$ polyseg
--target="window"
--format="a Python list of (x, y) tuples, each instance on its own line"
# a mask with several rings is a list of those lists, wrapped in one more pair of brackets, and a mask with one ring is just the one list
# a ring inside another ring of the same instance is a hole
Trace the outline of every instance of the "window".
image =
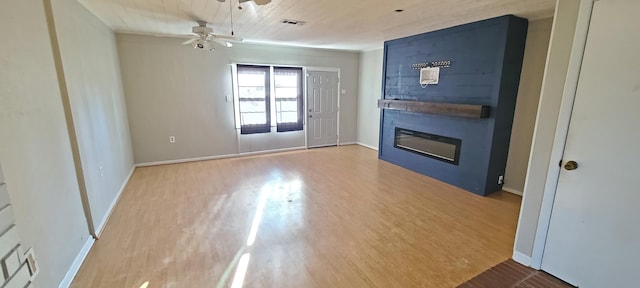
[(277, 130), (279, 132), (303, 130), (303, 103), (302, 99), (303, 95), (302, 87), (303, 85), (302, 68), (280, 67), (274, 67), (275, 99)]
[(303, 130), (303, 69), (299, 67), (281, 67), (246, 65), (237, 65), (236, 71), (237, 91), (236, 120), (242, 134), (265, 133), (271, 132), (272, 123), (271, 119), (275, 119), (276, 132), (282, 132)]
[(270, 67), (242, 65), (238, 65), (237, 69), (238, 97), (241, 134), (265, 133), (270, 132), (270, 91), (269, 87), (270, 81)]

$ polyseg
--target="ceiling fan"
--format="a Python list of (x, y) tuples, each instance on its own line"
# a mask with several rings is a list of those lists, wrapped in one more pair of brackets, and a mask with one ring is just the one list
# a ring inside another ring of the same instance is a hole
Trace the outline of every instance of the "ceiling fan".
[(214, 34), (212, 28), (207, 27), (207, 22), (199, 20), (197, 20), (198, 26), (194, 26), (192, 29), (192, 33), (195, 34), (192, 38), (182, 43), (183, 45), (187, 45), (191, 44), (195, 49), (211, 50), (209, 51), (215, 50), (215, 46), (212, 44), (215, 42), (227, 47), (231, 47), (232, 45), (231, 41), (240, 42), (244, 40), (239, 37), (232, 35), (224, 35)]
[[(270, 3), (272, 1), (270, 0), (239, 0), (239, 3), (243, 3), (245, 2), (252, 1), (256, 3), (258, 5), (265, 5)], [(220, 2), (224, 2), (227, 0), (217, 0)]]

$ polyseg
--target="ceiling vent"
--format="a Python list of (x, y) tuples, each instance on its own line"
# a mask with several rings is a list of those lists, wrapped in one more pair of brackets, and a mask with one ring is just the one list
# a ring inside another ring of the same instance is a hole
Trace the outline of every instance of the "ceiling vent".
[(285, 19), (281, 20), (281, 23), (292, 25), (302, 26), (307, 23), (306, 22), (297, 20)]

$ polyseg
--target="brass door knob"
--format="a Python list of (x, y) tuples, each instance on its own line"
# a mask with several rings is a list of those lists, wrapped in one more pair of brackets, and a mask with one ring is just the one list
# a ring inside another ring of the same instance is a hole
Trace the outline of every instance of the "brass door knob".
[(564, 166), (565, 170), (569, 171), (576, 170), (578, 167), (578, 163), (575, 161), (567, 161)]

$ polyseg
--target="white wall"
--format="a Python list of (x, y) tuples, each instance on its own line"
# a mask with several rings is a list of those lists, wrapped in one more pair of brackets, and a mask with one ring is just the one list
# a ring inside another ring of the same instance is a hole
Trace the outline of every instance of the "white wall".
[(52, 0), (57, 38), (60, 46), (64, 76), (68, 90), (68, 97), (70, 102), (87, 194), (94, 226), (98, 232), (105, 222), (122, 186), (133, 168), (133, 158), (126, 110), (114, 32), (75, 0)]
[[(304, 133), (298, 132), (244, 136), (239, 141), (235, 126), (230, 64), (234, 62), (243, 63), (291, 65), (319, 67), (333, 67), (341, 69), (341, 89), (346, 89), (346, 94), (340, 96), (340, 138), (342, 143), (356, 141), (358, 78), (358, 52), (353, 52), (247, 44), (238, 44), (231, 48), (220, 47), (214, 52), (196, 50), (180, 44), (184, 39), (118, 34), (117, 39), (134, 152), (135, 162), (142, 163), (236, 154), (244, 152), (287, 148), (304, 146)], [(169, 144), (169, 136), (176, 136), (176, 143)]]
[(75, 0), (53, 0), (52, 4), (56, 30), (62, 58), (62, 62), (75, 129), (87, 194), (94, 227), (99, 231), (105, 222), (122, 186), (133, 167), (133, 156), (123, 92), (115, 36), (110, 29)]
[(380, 110), (377, 107), (377, 101), (381, 99), (382, 89), (382, 85), (383, 49), (360, 52), (360, 75), (358, 101), (358, 117), (357, 142), (363, 145), (373, 148), (378, 149), (379, 141)]
[(559, 161), (559, 159), (550, 159), (562, 96), (566, 79), (579, 10), (580, 0), (559, 0), (557, 4), (551, 36), (540, 99), (526, 179), (514, 249), (514, 254), (526, 258), (531, 257), (535, 240), (535, 235), (538, 223), (547, 173), (551, 161)]
[(514, 192), (523, 192), (529, 157), (535, 124), (543, 77), (553, 20), (552, 18), (529, 22), (527, 38), (523, 62), (521, 79), (519, 86), (517, 100), (513, 122), (509, 151), (505, 174), (505, 181), (504, 188)]
[(0, 38), (4, 39), (0, 45), (0, 133), (0, 157), (14, 210), (18, 230), (26, 247), (33, 247), (39, 263), (41, 272), (35, 280), (34, 287), (56, 287), (62, 279), (86, 240), (90, 237), (81, 203), (70, 142), (57, 79), (44, 9), (42, 1), (5, 0), (0, 2)]

